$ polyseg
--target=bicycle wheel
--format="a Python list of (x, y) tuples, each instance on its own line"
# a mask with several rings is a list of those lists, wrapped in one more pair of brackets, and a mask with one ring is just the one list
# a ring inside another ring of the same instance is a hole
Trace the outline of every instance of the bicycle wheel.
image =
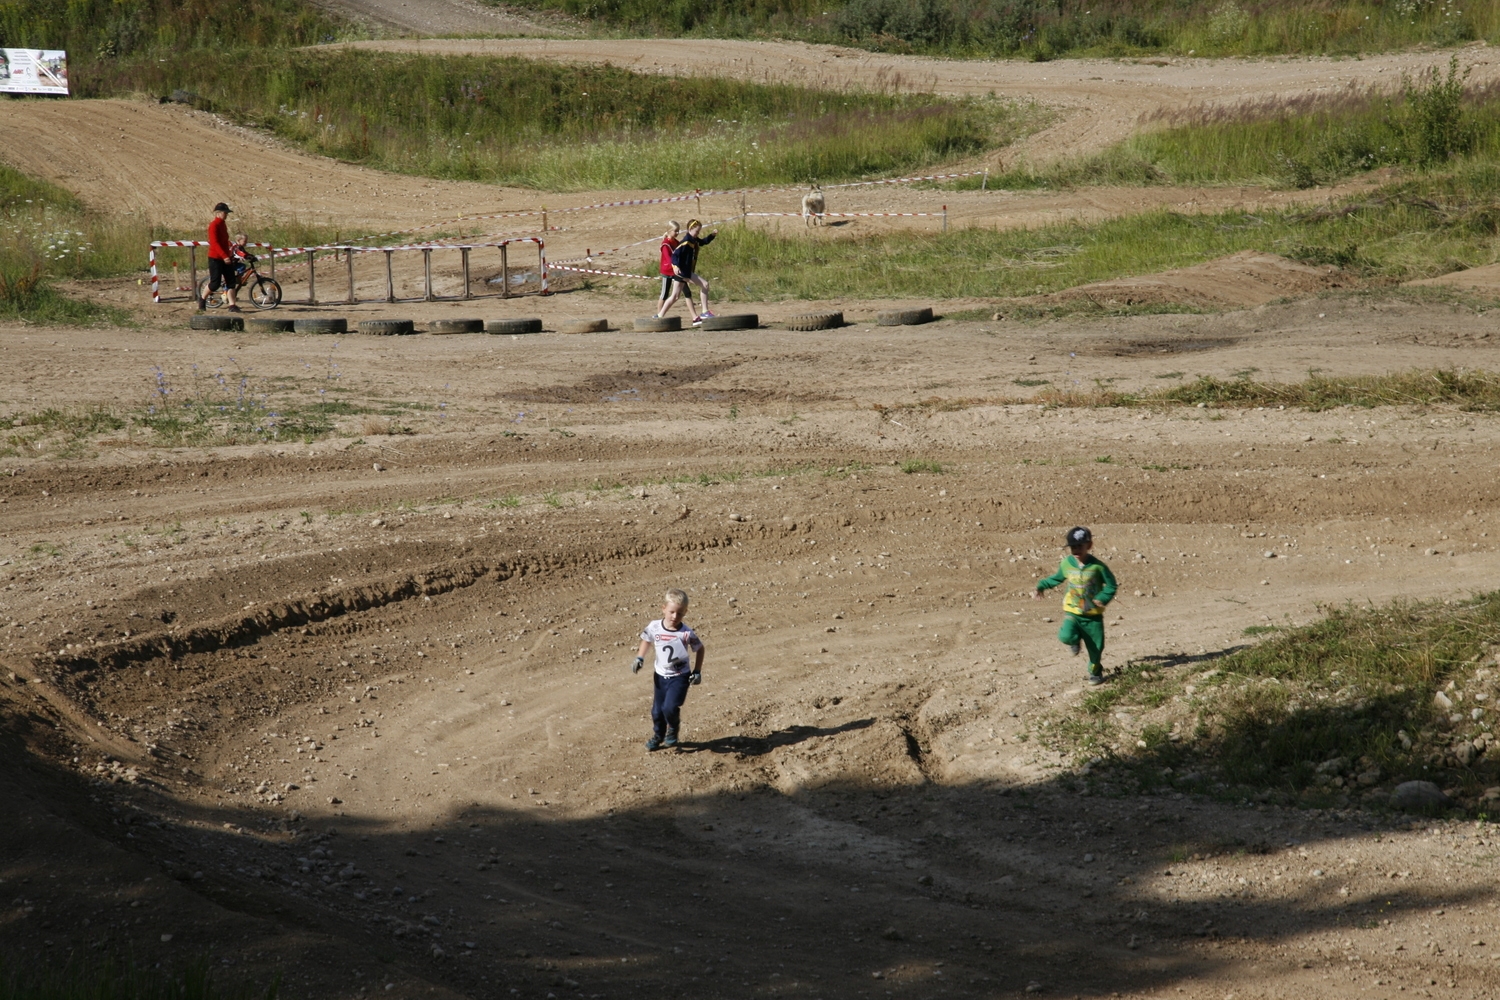
[(252, 303), (259, 309), (274, 309), (281, 303), (282, 292), (278, 282), (269, 278), (262, 278), (250, 288), (250, 295)]
[(216, 309), (224, 304), (224, 295), (222, 289), (209, 292), (209, 281), (206, 277), (200, 282), (197, 292), (198, 299), (204, 302), (209, 309)]

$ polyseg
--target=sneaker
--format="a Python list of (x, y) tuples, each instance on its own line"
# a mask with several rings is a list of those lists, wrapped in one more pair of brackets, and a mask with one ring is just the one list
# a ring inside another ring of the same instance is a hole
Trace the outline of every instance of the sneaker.
[(655, 751), (663, 746), (663, 737), (654, 735), (646, 742), (646, 747), (648, 751)]
[(677, 747), (679, 742), (676, 730), (669, 730), (661, 744), (663, 748), (673, 748)]
[(1075, 642), (1067, 645), (1071, 655), (1076, 656), (1080, 655), (1081, 651), (1081, 642)]
[(697, 327), (701, 326), (703, 321), (703, 317), (699, 316), (695, 316), (691, 322), (691, 326)]
[(1104, 684), (1104, 677), (1101, 669), (1100, 673), (1090, 672), (1087, 676), (1087, 681), (1090, 686), (1098, 686)]
[(236, 305), (232, 305), (227, 308), (227, 312), (234, 313), (240, 313), (242, 310)]
[(197, 300), (197, 312), (206, 312), (207, 307), (205, 299), (201, 298)]
[(698, 317), (700, 321), (706, 319), (711, 318), (715, 318), (716, 314), (711, 311), (705, 311)]

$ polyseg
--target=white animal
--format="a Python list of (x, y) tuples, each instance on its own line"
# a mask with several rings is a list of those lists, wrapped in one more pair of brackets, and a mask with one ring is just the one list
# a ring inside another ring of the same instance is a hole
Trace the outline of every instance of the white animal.
[(814, 184), (810, 192), (803, 196), (801, 202), (802, 215), (807, 226), (823, 224), (826, 211), (826, 202), (825, 197), (819, 185)]

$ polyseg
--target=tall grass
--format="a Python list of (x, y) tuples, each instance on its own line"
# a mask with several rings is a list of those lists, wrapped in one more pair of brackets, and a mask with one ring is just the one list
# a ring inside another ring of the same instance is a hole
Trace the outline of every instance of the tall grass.
[(1243, 250), (1263, 250), (1313, 262), (1341, 262), (1371, 281), (1407, 280), (1495, 262), (1500, 224), (1500, 167), (1467, 163), (1454, 171), (1413, 178), (1335, 207), (1313, 211), (1233, 212), (1197, 215), (1158, 211), (1096, 223), (1062, 223), (1025, 231), (972, 228), (948, 232), (908, 232), (842, 239), (731, 226), (703, 254), (700, 265), (724, 293), (748, 298), (919, 297), (1012, 297), (1055, 292), (1086, 283), (1192, 265)]
[(88, 83), (89, 93), (193, 91), (217, 109), (258, 125), (308, 150), (385, 169), (440, 177), (531, 185), (555, 189), (622, 186), (674, 188), (846, 178), (921, 167), (1009, 142), (1031, 126), (1038, 114), (1007, 103), (892, 94), (823, 91), (712, 78), (675, 78), (634, 73), (612, 66), (569, 66), (516, 58), (442, 57), (349, 51), (320, 52), (247, 51), (212, 60), (125, 60)]
[(1339, 94), (1278, 98), (1232, 107), (1201, 108), (1161, 115), (1156, 125), (1096, 156), (1035, 171), (1021, 169), (990, 180), (1001, 187), (1058, 186), (1099, 183), (1180, 184), (1255, 183), (1306, 188), (1382, 167), (1432, 168), (1464, 155), (1485, 163), (1500, 160), (1500, 89), (1493, 85), (1466, 89), (1455, 58), (1444, 72), (1435, 67), (1406, 81), (1395, 96), (1365, 90), (1349, 90)]
[(211, 52), (237, 47), (301, 45), (333, 40), (349, 33), (349, 26), (303, 0), (237, 0), (233, 4), (208, 0), (6, 0), (0, 4), (0, 43), (13, 47), (67, 49), (72, 79), (87, 78), (98, 64), (134, 54), (158, 54), (196, 49)]
[(1500, 5), (1493, 0), (1470, 3), (1453, 0), (1369, 0), (1313, 5), (1277, 0), (1251, 4), (1237, 0), (1179, 3), (1166, 0), (848, 0), (839, 4), (797, 0), (521, 0), (524, 6), (565, 12), (615, 30), (667, 34), (712, 35), (788, 35), (812, 41), (837, 41), (885, 51), (1045, 59), (1075, 55), (1124, 56), (1154, 53), (1212, 55), (1349, 54), (1424, 45), (1445, 46), (1500, 37)]
[(1316, 411), (1342, 406), (1425, 405), (1453, 405), (1467, 410), (1500, 411), (1500, 376), (1484, 370), (1412, 370), (1395, 374), (1333, 377), (1314, 375), (1299, 383), (1270, 383), (1244, 378), (1226, 380), (1202, 375), (1191, 383), (1137, 397), (1135, 402), (1238, 407), (1288, 405)]

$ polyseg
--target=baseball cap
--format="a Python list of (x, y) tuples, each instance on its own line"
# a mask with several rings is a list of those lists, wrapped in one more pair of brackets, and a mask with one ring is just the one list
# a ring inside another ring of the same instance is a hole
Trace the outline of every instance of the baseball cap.
[(1066, 544), (1070, 547), (1084, 544), (1092, 541), (1092, 536), (1090, 531), (1087, 527), (1077, 526), (1068, 530), (1066, 534)]
[(228, 213), (232, 213), (232, 209), (227, 204), (220, 202), (215, 205), (212, 211), (217, 212), (222, 211)]

